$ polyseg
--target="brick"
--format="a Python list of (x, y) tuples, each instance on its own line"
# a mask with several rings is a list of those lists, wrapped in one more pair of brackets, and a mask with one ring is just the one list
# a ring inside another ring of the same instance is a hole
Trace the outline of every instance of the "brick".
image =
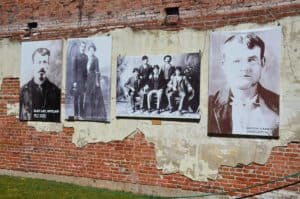
[[(231, 25), (248, 22), (264, 23), (277, 20), (283, 17), (290, 16), (299, 15), (300, 4), (296, 1), (282, 0), (272, 0), (267, 2), (262, 0), (246, 1), (196, 1), (192, 0), (180, 1), (160, 1), (154, 0), (139, 2), (141, 1), (103, 1), (101, 4), (90, 1), (86, 1), (82, 4), (78, 1), (66, 1), (54, 0), (45, 5), (45, 1), (38, 0), (33, 2), (25, 1), (22, 3), (1, 2), (0, 11), (0, 37), (12, 37), (10, 38), (21, 40), (26, 31), (27, 23), (35, 19), (39, 25), (37, 29), (39, 34), (31, 38), (34, 39), (47, 39), (52, 38), (88, 36), (100, 31), (105, 32), (116, 28), (131, 27), (136, 30), (140, 29), (152, 29), (179, 30), (183, 28), (193, 28), (201, 30), (210, 29), (227, 25)], [(169, 7), (179, 7), (179, 17), (175, 16), (166, 16), (164, 9)], [(205, 20), (208, 25), (203, 25)]]

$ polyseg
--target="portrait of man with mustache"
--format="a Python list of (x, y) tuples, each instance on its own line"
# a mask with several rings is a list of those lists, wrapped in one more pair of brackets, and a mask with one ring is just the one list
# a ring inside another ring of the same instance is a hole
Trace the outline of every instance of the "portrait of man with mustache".
[(48, 73), (50, 64), (49, 62), (51, 54), (49, 49), (45, 48), (37, 48), (32, 55), (32, 62), (33, 76), (31, 80), (22, 86), (20, 96), (20, 120), (46, 121), (52, 121), (56, 122), (60, 121), (60, 89), (53, 83), (47, 78)]

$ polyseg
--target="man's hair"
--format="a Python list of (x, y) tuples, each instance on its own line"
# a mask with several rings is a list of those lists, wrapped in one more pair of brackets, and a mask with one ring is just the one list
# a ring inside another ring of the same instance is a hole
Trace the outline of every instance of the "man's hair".
[(159, 71), (159, 65), (154, 65), (153, 67), (154, 69), (158, 69)]
[(32, 61), (34, 64), (34, 59), (36, 54), (38, 53), (42, 56), (46, 56), (46, 55), (50, 56), (50, 50), (46, 48), (39, 48), (35, 50), (32, 55)]
[(225, 44), (235, 41), (236, 41), (241, 44), (246, 44), (248, 48), (248, 49), (252, 49), (256, 46), (260, 48), (261, 49), (260, 54), (260, 58), (263, 59), (264, 57), (265, 45), (262, 39), (254, 33), (249, 33), (247, 34), (237, 34), (232, 36), (227, 39), (224, 43)]
[(182, 72), (182, 68), (179, 66), (178, 66), (174, 69), (179, 71)]
[(86, 45), (86, 42), (82, 40), (80, 42), (80, 46), (82, 44)]
[(139, 74), (139, 69), (138, 68), (134, 68), (132, 72), (133, 73), (138, 72)]
[(143, 57), (142, 55), (142, 61), (147, 59), (148, 61), (148, 56), (144, 55)]
[(164, 61), (168, 56), (171, 62), (172, 58), (171, 55), (165, 55), (163, 58)]
[(92, 43), (88, 46), (88, 50), (91, 48), (95, 49), (93, 50), (96, 51), (96, 45), (95, 47), (94, 43)]

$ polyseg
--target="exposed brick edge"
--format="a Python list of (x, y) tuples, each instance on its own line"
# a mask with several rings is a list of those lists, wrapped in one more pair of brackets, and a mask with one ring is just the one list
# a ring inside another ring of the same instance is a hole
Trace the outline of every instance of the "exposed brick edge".
[[(236, 167), (222, 166), (218, 169), (218, 176), (216, 180), (209, 179), (208, 182), (200, 181), (194, 181), (179, 173), (165, 174), (161, 170), (156, 168), (157, 163), (155, 157), (155, 151), (154, 144), (148, 142), (142, 133), (137, 133), (133, 136), (128, 137), (121, 141), (114, 141), (107, 143), (102, 142), (91, 144), (81, 148), (77, 148), (72, 142), (73, 128), (68, 128), (64, 127), (62, 132), (58, 133), (49, 133), (45, 134), (38, 132), (32, 127), (27, 126), (27, 123), (18, 121), (15, 116), (6, 116), (6, 103), (18, 102), (19, 83), (18, 78), (4, 78), (0, 94), (0, 169), (4, 169), (31, 172), (80, 177), (138, 184), (145, 185), (157, 186), (202, 192), (216, 193), (225, 191), (227, 192), (239, 188), (244, 188), (256, 184), (279, 178), (300, 171), (300, 141), (295, 141), (290, 143), (285, 146), (280, 146), (274, 147), (265, 165), (260, 165), (256, 163), (252, 163), (248, 165), (237, 165)], [(264, 192), (296, 181), (300, 181), (300, 177), (298, 177), (256, 188), (240, 193), (238, 192), (228, 194), (242, 196)], [(300, 192), (300, 184), (296, 184), (285, 189), (297, 192)]]
[[(174, 25), (166, 25), (164, 17), (158, 16), (149, 20), (148, 18), (143, 18), (135, 21), (121, 20), (117, 22), (108, 22), (106, 21), (102, 23), (90, 21), (91, 25), (82, 25), (78, 27), (73, 25), (74, 21), (69, 22), (70, 24), (58, 20), (56, 25), (60, 28), (55, 28), (49, 24), (45, 23), (44, 28), (37, 31), (35, 35), (30, 36), (30, 40), (50, 39), (55, 39), (73, 37), (86, 37), (101, 32), (106, 32), (116, 29), (129, 27), (135, 30), (156, 30), (154, 29), (176, 31), (185, 28), (191, 28), (199, 30), (208, 30), (226, 26), (229, 25), (236, 25), (242, 23), (257, 23), (261, 24), (278, 20), (285, 17), (300, 15), (300, 3), (294, 2), (293, 3), (281, 5), (274, 5), (270, 7), (259, 6), (251, 9), (241, 9), (226, 11), (227, 12), (215, 10), (216, 12), (212, 14), (208, 13), (199, 13), (199, 15), (188, 17), (180, 17), (178, 23)], [(20, 26), (16, 25), (17, 29), (11, 28), (11, 31), (2, 31), (0, 34), (0, 38), (9, 38), (15, 40), (24, 40), (24, 34), (26, 33), (24, 29), (20, 30)]]

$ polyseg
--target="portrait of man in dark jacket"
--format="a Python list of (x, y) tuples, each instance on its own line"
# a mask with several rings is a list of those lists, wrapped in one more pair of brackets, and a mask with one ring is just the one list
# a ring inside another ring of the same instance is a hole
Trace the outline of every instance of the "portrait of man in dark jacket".
[(226, 85), (218, 90), (214, 95), (209, 96), (208, 131), (209, 135), (227, 135), (261, 136), (278, 137), (279, 121), (279, 95), (266, 88), (260, 83), (262, 74), (267, 62), (265, 55), (265, 43), (259, 36), (254, 33), (239, 33), (231, 36), (225, 41), (221, 51), (222, 53), (222, 65), (220, 66), (226, 78)]
[(33, 76), (31, 80), (22, 86), (20, 94), (20, 120), (46, 121), (60, 122), (60, 89), (53, 83), (47, 77), (49, 70), (50, 65), (49, 61), (49, 57), (51, 56), (50, 50), (46, 48), (38, 48), (33, 52), (32, 56), (33, 72)]

